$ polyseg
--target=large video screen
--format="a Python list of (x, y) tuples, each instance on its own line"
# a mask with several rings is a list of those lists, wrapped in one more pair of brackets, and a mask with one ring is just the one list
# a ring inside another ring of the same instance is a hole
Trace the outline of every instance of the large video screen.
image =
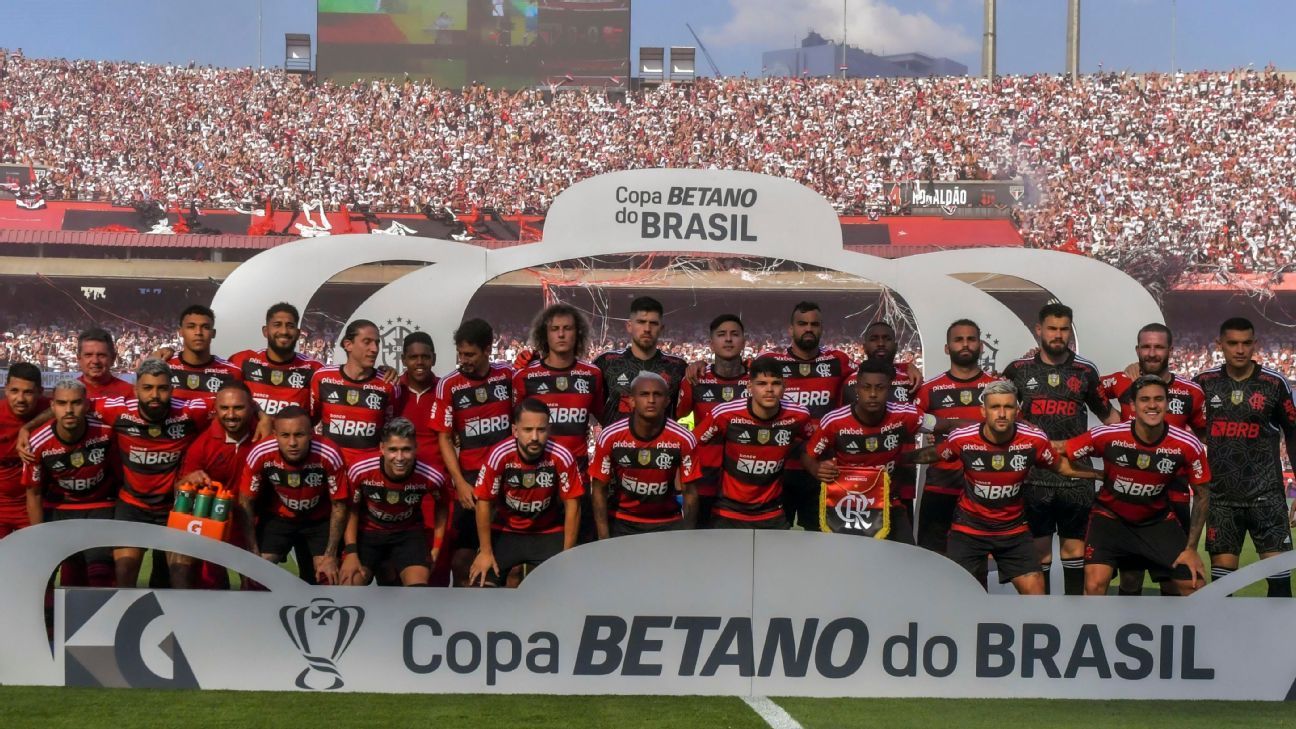
[(319, 76), (341, 82), (407, 74), (453, 88), (477, 82), (500, 88), (524, 88), (547, 84), (624, 86), (629, 76), (630, 0), (318, 0), (317, 69)]

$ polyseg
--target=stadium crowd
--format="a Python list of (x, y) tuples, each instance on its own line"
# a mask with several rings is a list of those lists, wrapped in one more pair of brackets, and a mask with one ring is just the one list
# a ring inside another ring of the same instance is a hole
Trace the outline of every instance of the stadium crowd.
[(129, 202), (152, 199), (226, 208), (270, 198), (279, 207), (365, 203), (376, 211), (490, 207), (502, 212), (543, 212), (560, 192), (581, 179), (611, 171), (655, 167), (728, 168), (794, 178), (827, 197), (840, 212), (857, 214), (889, 204), (879, 196), (884, 181), (1030, 178), (1043, 192), (1039, 206), (1017, 211), (1023, 237), (1032, 246), (1063, 248), (1117, 261), (1130, 249), (1143, 248), (1240, 271), (1274, 272), (1296, 260), (1296, 84), (1269, 70), (1133, 75), (1102, 73), (1073, 82), (1056, 76), (850, 80), (721, 78), (610, 97), (603, 92), (437, 88), (416, 80), (307, 84), (278, 70), (223, 69), (25, 58), (10, 52), (0, 64), (0, 161), (45, 167), (44, 197)]

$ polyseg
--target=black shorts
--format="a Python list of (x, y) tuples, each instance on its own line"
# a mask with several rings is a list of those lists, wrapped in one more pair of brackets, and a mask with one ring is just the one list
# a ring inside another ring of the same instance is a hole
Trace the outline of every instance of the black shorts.
[(889, 510), (889, 528), (886, 540), (909, 545), (914, 545), (913, 525), (910, 511), (906, 510), (903, 505), (897, 505), (893, 503)]
[(1091, 518), (1086, 538), (1085, 563), (1104, 565), (1122, 569), (1146, 569), (1154, 581), (1160, 582), (1170, 578), (1184, 580), (1192, 580), (1191, 572), (1185, 565), (1171, 566), (1185, 548), (1185, 536), (1172, 514), (1158, 521), (1143, 525), (1129, 524), (1105, 511), (1095, 510)]
[[(272, 516), (267, 518), (263, 518), (257, 526), (257, 541), (260, 552), (285, 558), (291, 553), (294, 545), (299, 539), (303, 540), (312, 558), (324, 557), (329, 535), (329, 522), (327, 518), (314, 521), (296, 521)], [(310, 565), (299, 565), (299, 569), (306, 570)]]
[[(115, 505), (96, 508), (86, 509), (44, 509), (44, 518), (45, 522), (54, 522), (89, 519), (114, 520), (115, 516)], [(85, 550), (81, 553), (87, 562), (113, 562), (113, 549), (109, 547), (99, 547)]]
[(716, 496), (704, 496), (698, 495), (698, 510), (696, 520), (696, 528), (701, 529), (706, 529), (711, 528), (713, 519), (713, 509), (718, 497)]
[(947, 550), (947, 541), (955, 508), (959, 498), (959, 494), (949, 494), (924, 490), (920, 499), (917, 529), (917, 545), (944, 555)]
[(537, 534), (530, 534), (510, 532), (493, 532), (492, 537), (494, 557), (500, 573), (487, 572), (486, 581), (497, 586), (503, 584), (512, 568), (522, 564), (538, 565), (563, 551), (564, 535), (560, 532)]
[(819, 507), (821, 484), (816, 478), (804, 470), (798, 469), (794, 470), (788, 469), (783, 473), (783, 512), (787, 526), (782, 528), (790, 528), (794, 525), (800, 525), (804, 531), (820, 531), (819, 516)]
[(674, 531), (684, 528), (682, 519), (661, 523), (652, 523), (638, 522), (621, 519), (611, 519), (610, 535), (615, 537), (639, 534)]
[(1189, 531), (1191, 523), (1191, 506), (1189, 502), (1169, 501), (1170, 507), (1186, 537)]
[[(452, 532), (453, 550), (466, 549), (477, 550), (480, 545), (477, 529), (475, 509), (466, 509), (459, 503), (456, 492), (452, 490), (455, 495), (452, 508), (450, 527)], [(475, 487), (479, 471), (468, 471), (463, 474), (466, 481)]]
[(1209, 554), (1240, 554), (1245, 537), (1249, 532), (1257, 554), (1291, 551), (1292, 546), (1286, 501), (1280, 494), (1259, 498), (1247, 506), (1235, 506), (1209, 501), (1206, 528), (1206, 549)]
[(994, 556), (1000, 584), (1007, 583), (1016, 578), (1034, 572), (1042, 572), (1039, 558), (1032, 536), (1027, 532), (1012, 535), (994, 536), (973, 535), (951, 530), (948, 539), (947, 557), (974, 575), (984, 585), (988, 575), (987, 557)]
[(362, 531), (358, 540), (358, 556), (362, 565), (371, 572), (377, 572), (379, 566), (385, 562), (389, 563), (398, 574), (406, 568), (413, 566), (429, 567), (430, 552), (424, 528), (415, 528), (392, 531)]
[(169, 510), (165, 509), (159, 510), (146, 510), (124, 501), (118, 501), (114, 507), (112, 518), (116, 520), (165, 526), (169, 516)]
[(773, 516), (761, 520), (751, 521), (734, 519), (718, 515), (713, 516), (710, 529), (745, 529), (764, 530), (768, 529), (785, 530), (791, 528), (784, 514), (780, 512)]
[(1056, 533), (1061, 539), (1084, 539), (1094, 498), (1094, 488), (1091, 481), (1082, 481), (1063, 485), (1044, 485), (1027, 482), (1024, 487), (1025, 511), (1031, 533), (1035, 538), (1049, 537)]

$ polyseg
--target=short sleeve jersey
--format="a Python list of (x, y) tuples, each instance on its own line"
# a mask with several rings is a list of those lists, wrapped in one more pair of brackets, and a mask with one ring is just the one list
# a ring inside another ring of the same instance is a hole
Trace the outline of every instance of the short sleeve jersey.
[(640, 372), (647, 371), (661, 375), (668, 385), (669, 405), (667, 412), (677, 413), (681, 387), (688, 364), (684, 359), (657, 350), (651, 358), (644, 360), (637, 358), (630, 348), (602, 353), (593, 363), (602, 373), (605, 392), (605, 399), (601, 406), (600, 423), (605, 427), (628, 417), (631, 411), (630, 385)]
[(314, 522), (329, 519), (332, 502), (346, 502), (349, 497), (349, 488), (341, 454), (333, 445), (319, 438), (313, 438), (308, 453), (298, 462), (290, 462), (283, 455), (274, 439), (263, 441), (251, 450), (239, 484), (239, 494), (251, 497), (262, 515), (294, 522)]
[(686, 428), (668, 419), (659, 432), (647, 438), (640, 439), (631, 428), (632, 417), (603, 430), (598, 440), (590, 470), (591, 479), (608, 483), (617, 493), (615, 518), (636, 523), (660, 524), (678, 520), (681, 515), (676, 499), (676, 482), (685, 483), (695, 481), (698, 476), (695, 459), (696, 439)]
[[(1021, 419), (1043, 430), (1051, 440), (1066, 440), (1086, 431), (1088, 421), (1086, 407), (1102, 418), (1110, 412), (1110, 404), (1103, 394), (1099, 373), (1093, 363), (1071, 352), (1065, 361), (1056, 365), (1045, 363), (1038, 354), (1012, 362), (1004, 369), (1003, 377), (1016, 385), (1021, 402)], [(1050, 470), (1036, 468), (1031, 475), (1031, 482), (1047, 486), (1073, 486), (1089, 483), (1065, 478)]]
[(353, 463), (371, 455), (378, 446), (382, 427), (394, 416), (396, 402), (399, 397), (399, 386), (382, 379), (376, 371), (364, 379), (352, 379), (338, 365), (319, 368), (312, 377), (310, 387), (311, 415), (320, 425), (322, 437), (337, 447), (346, 462)]
[(0, 497), (12, 500), (21, 500), (25, 498), (26, 488), (23, 484), (23, 463), (17, 452), (17, 438), (19, 430), (34, 416), (49, 408), (49, 400), (43, 397), (38, 397), (29, 417), (23, 418), (14, 414), (6, 398), (0, 397)]
[(352, 504), (358, 511), (363, 532), (394, 532), (434, 527), (432, 523), (424, 523), (423, 500), (441, 498), (447, 482), (445, 475), (441, 471), (417, 460), (412, 470), (405, 478), (397, 480), (387, 475), (382, 466), (381, 457), (376, 456), (356, 463), (348, 470), (347, 479), (351, 493)]
[(1235, 506), (1251, 505), (1261, 495), (1283, 499), (1280, 443), (1296, 430), (1296, 408), (1289, 383), (1276, 371), (1253, 364), (1252, 374), (1244, 380), (1235, 380), (1220, 366), (1198, 374), (1195, 380), (1202, 388), (1206, 399), (1205, 444), (1212, 476), (1211, 503)]
[[(918, 432), (930, 431), (930, 419), (911, 405), (889, 403), (881, 421), (874, 425), (868, 425), (860, 419), (853, 406), (842, 406), (825, 415), (807, 444), (808, 451), (817, 459), (835, 458), (840, 466), (879, 468), (893, 474), (896, 470), (905, 444), (911, 441)], [(899, 506), (901, 495), (898, 491), (892, 491), (892, 506)]]
[[(1165, 422), (1179, 428), (1202, 428), (1206, 425), (1204, 408), (1205, 398), (1202, 388), (1194, 381), (1175, 375), (1171, 375), (1168, 398), (1166, 403)], [(1133, 380), (1124, 372), (1117, 372), (1102, 378), (1102, 384), (1104, 397), (1118, 401), (1122, 420), (1128, 420), (1135, 415), (1132, 389)]]
[(527, 397), (534, 397), (545, 403), (550, 409), (549, 437), (569, 450), (581, 465), (589, 461), (589, 432), (594, 419), (605, 401), (601, 371), (588, 362), (577, 361), (570, 368), (558, 369), (549, 367), (540, 360), (536, 360), (513, 375), (512, 388), (514, 404)]
[(469, 479), (482, 468), (492, 448), (510, 436), (512, 404), (512, 368), (501, 363), (492, 363), (486, 375), (480, 378), (471, 377), (458, 370), (439, 380), (429, 422), (433, 431), (453, 434), (458, 443), (460, 467)]
[(226, 359), (213, 356), (209, 362), (203, 365), (190, 365), (177, 353), (166, 361), (171, 370), (172, 397), (186, 400), (203, 399), (211, 409), (216, 393), (223, 387), (231, 382), (242, 381), (243, 375), (239, 368)]
[[(921, 411), (943, 418), (980, 423), (982, 419), (982, 394), (985, 386), (995, 381), (995, 377), (983, 372), (969, 379), (958, 378), (948, 371), (924, 382), (918, 389), (915, 396), (915, 404)], [(939, 461), (930, 466), (926, 473), (925, 491), (953, 495), (962, 493), (961, 477), (962, 469), (958, 463), (950, 461)], [(945, 441), (945, 437), (937, 437), (937, 443)]]
[(210, 414), (206, 402), (201, 399), (186, 401), (172, 397), (169, 410), (161, 421), (152, 421), (140, 412), (138, 400), (116, 398), (92, 401), (99, 419), (113, 429), (118, 461), (121, 467), (120, 500), (144, 510), (157, 511), (169, 509), (169, 503), (184, 453), (210, 424)]
[(841, 392), (845, 383), (852, 381), (855, 369), (848, 355), (836, 349), (820, 349), (812, 359), (802, 359), (789, 348), (761, 354), (759, 358), (771, 358), (779, 362), (782, 367), (784, 386), (784, 399), (795, 403), (806, 409), (812, 417), (817, 420), (839, 405)]
[(728, 403), (716, 408), (697, 430), (698, 444), (718, 443), (724, 447), (720, 493), (713, 510), (714, 515), (738, 521), (761, 521), (773, 518), (781, 512), (782, 482), (787, 461), (796, 454), (813, 432), (814, 422), (807, 409), (786, 400), (775, 415), (768, 419), (758, 417), (751, 408), (749, 399)]
[(1203, 446), (1190, 431), (1166, 425), (1158, 441), (1147, 443), (1138, 438), (1133, 420), (1096, 428), (1069, 440), (1066, 445), (1068, 458), (1077, 459), (1095, 456), (1102, 458), (1104, 478), (1096, 499), (1096, 506), (1130, 524), (1139, 525), (1159, 521), (1170, 515), (1167, 487), (1177, 478), (1185, 478), (1192, 486), (1209, 483), (1211, 476)]
[(554, 533), (563, 531), (565, 519), (565, 501), (578, 498), (585, 492), (573, 455), (562, 446), (550, 441), (537, 459), (529, 462), (522, 457), (512, 437), (492, 449), (479, 475), (474, 494), (479, 499), (492, 502), (495, 507), (494, 530), (516, 533)]
[(406, 377), (402, 375), (400, 393), (396, 406), (396, 415), (408, 419), (414, 425), (417, 442), (417, 456), (418, 460), (435, 469), (444, 470), (444, 464), (438, 441), (437, 433), (431, 427), (431, 413), (436, 395), (436, 388), (439, 378), (434, 378), (432, 383), (426, 389), (420, 390), (411, 386)]
[(311, 406), (310, 395), (310, 385), (315, 372), (324, 367), (322, 363), (297, 352), (288, 363), (278, 363), (271, 361), (265, 349), (240, 351), (230, 358), (231, 363), (240, 369), (242, 378), (252, 393), (254, 400), (263, 412), (272, 416), (289, 405), (295, 405), (309, 411)]
[[(704, 373), (693, 384), (686, 380), (682, 385), (680, 411), (683, 415), (692, 412), (694, 430), (705, 421), (716, 408), (726, 403), (746, 400), (749, 378), (746, 373), (734, 378), (722, 377), (715, 372), (713, 365), (708, 365)], [(700, 496), (713, 497), (718, 494), (720, 473), (723, 460), (723, 448), (721, 444), (698, 445), (697, 460), (700, 476), (697, 482), (697, 491)]]
[(956, 504), (950, 530), (978, 536), (1006, 536), (1026, 533), (1025, 505), (1022, 489), (1034, 467), (1049, 468), (1057, 461), (1049, 440), (1043, 431), (1027, 423), (1018, 422), (1010, 438), (1001, 444), (985, 438), (984, 425), (970, 425), (952, 431), (944, 442), (936, 446), (938, 458), (961, 466), (964, 474), (964, 488)]
[(40, 490), (44, 508), (62, 510), (92, 509), (109, 506), (117, 500), (118, 481), (112, 429), (97, 419), (88, 417), (85, 430), (80, 438), (72, 442), (65, 442), (58, 436), (53, 422), (46, 423), (30, 437), (30, 446), (35, 462), (25, 466), (23, 479), (26, 488)]

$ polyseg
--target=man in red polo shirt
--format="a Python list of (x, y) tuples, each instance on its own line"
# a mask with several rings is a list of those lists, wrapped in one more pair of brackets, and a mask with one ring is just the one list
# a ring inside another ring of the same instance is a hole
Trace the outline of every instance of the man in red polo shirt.
[(23, 463), (17, 449), (20, 430), (25, 434), (28, 428), (23, 428), (39, 414), (45, 413), (50, 404), (42, 394), (42, 378), (39, 368), (29, 363), (17, 363), (9, 369), (4, 391), (5, 397), (0, 403), (0, 539), (30, 524), (27, 491), (22, 479)]
[(78, 378), (86, 388), (86, 396), (88, 400), (116, 397), (128, 399), (134, 397), (134, 389), (130, 383), (112, 374), (112, 368), (116, 365), (117, 353), (112, 335), (105, 330), (100, 328), (92, 328), (82, 332), (78, 337), (77, 363), (82, 374)]

